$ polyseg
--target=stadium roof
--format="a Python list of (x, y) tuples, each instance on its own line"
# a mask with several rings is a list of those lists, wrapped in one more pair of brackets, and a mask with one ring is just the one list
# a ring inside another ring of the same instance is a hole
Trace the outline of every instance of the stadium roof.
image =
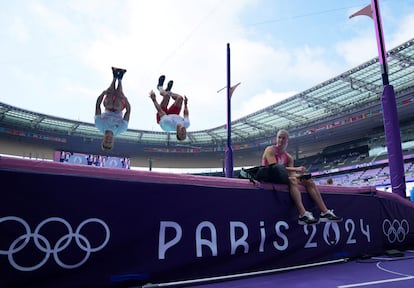
[[(291, 133), (322, 122), (343, 115), (347, 115), (372, 107), (381, 107), (381, 95), (383, 87), (378, 57), (371, 60), (322, 83), (275, 104), (236, 120), (232, 122), (232, 145), (241, 145), (272, 138), (279, 129), (289, 129), (292, 139), (301, 133)], [(57, 134), (101, 139), (102, 136), (94, 124), (69, 120), (53, 116), (36, 113), (11, 106), (5, 103), (0, 103), (0, 127), (22, 127)], [(189, 131), (185, 141), (177, 141), (174, 134), (163, 132), (130, 129), (117, 137), (117, 142), (122, 141), (152, 147), (192, 147), (199, 148), (225, 146), (227, 139), (227, 133), (226, 124), (221, 126), (199, 131)], [(414, 38), (387, 52), (388, 58), (389, 80), (397, 96), (409, 89), (411, 92), (405, 97), (412, 97), (412, 91), (414, 84)]]

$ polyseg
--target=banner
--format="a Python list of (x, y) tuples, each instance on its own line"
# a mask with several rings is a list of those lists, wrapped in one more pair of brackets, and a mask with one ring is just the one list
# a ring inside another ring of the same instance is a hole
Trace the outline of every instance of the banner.
[[(352, 258), (367, 254), (381, 254), (387, 249), (403, 248), (413, 241), (414, 208), (407, 201), (389, 193), (373, 194), (370, 188), (360, 189), (332, 187), (337, 190), (331, 193), (324, 192), (323, 197), (328, 207), (344, 218), (343, 222), (302, 226), (297, 223), (297, 211), (284, 185), (254, 185), (247, 180), (137, 171), (83, 166), (73, 166), (78, 174), (57, 172), (59, 167), (70, 167), (70, 164), (54, 163), (56, 169), (37, 168), (23, 171), (3, 165), (5, 160), (0, 158), (0, 178), (9, 182), (8, 188), (2, 187), (0, 206), (0, 287), (110, 287), (111, 283), (120, 279), (141, 279), (145, 282), (157, 283), (264, 270), (342, 258)], [(128, 179), (89, 176), (86, 170), (128, 173)], [(304, 205), (316, 215), (320, 215), (307, 193), (303, 193)], [(205, 185), (206, 181), (217, 184)]]

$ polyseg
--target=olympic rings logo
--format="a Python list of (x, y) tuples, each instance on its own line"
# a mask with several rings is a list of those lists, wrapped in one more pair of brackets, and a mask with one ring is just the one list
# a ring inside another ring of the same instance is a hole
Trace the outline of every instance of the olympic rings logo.
[[(25, 233), (15, 239), (7, 250), (0, 250), (0, 255), (7, 255), (10, 264), (16, 269), (22, 271), (33, 271), (43, 266), (48, 260), (51, 255), (53, 255), (55, 262), (61, 267), (67, 269), (72, 269), (82, 266), (87, 260), (92, 252), (96, 252), (104, 248), (108, 242), (110, 237), (110, 231), (108, 225), (103, 221), (97, 218), (89, 218), (80, 223), (74, 233), (70, 224), (64, 219), (57, 217), (51, 217), (44, 220), (36, 226), (33, 233), (31, 230), (27, 222), (18, 217), (12, 216), (8, 216), (0, 218), (0, 223), (8, 221), (14, 221), (19, 223), (23, 226)], [(14, 254), (15, 254), (24, 249), (29, 243), (31, 238), (32, 238), (37, 249), (46, 254), (39, 263), (31, 266), (23, 266), (16, 263)], [(91, 223), (96, 223), (101, 225), (105, 231), (105, 238), (99, 246), (92, 248), (89, 240), (81, 231), (84, 227)], [(74, 238), (78, 247), (85, 252), (85, 256), (77, 263), (73, 264), (69, 264), (65, 263), (60, 259), (59, 254), (70, 245)], [(53, 222), (63, 224), (68, 232), (57, 240), (53, 247), (49, 240), (43, 235), (42, 235), (40, 230), (46, 225)]]
[(397, 242), (402, 243), (405, 239), (406, 236), (409, 232), (409, 225), (407, 220), (403, 219), (401, 222), (395, 219), (391, 222), (390, 220), (386, 219), (385, 219), (382, 226), (384, 235), (387, 236), (389, 243), (393, 243), (397, 241)]

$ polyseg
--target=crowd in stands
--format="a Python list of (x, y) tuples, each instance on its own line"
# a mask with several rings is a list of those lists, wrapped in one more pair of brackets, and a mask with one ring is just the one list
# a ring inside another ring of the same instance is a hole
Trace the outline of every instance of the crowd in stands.
[[(328, 179), (332, 179), (332, 185), (351, 186), (370, 186), (383, 187), (387, 188), (391, 185), (390, 180), (390, 173), (388, 163), (388, 154), (383, 152), (371, 156), (367, 145), (362, 147), (355, 148), (337, 152), (329, 151), (329, 153), (323, 153), (309, 157), (303, 158), (295, 161), (295, 166), (304, 166), (312, 173), (314, 181), (318, 185), (328, 185)], [(404, 150), (404, 169), (406, 182), (414, 182), (414, 148)], [(209, 173), (202, 173), (202, 175), (226, 177), (224, 172), (211, 172)], [(240, 170), (234, 170), (235, 177), (238, 177)]]
[[(390, 172), (388, 164), (388, 156), (386, 152), (371, 154), (367, 151), (359, 150), (361, 151), (349, 151), (349, 153), (341, 153), (326, 155), (321, 155), (299, 160), (298, 162), (308, 168), (314, 176), (314, 181), (319, 185), (326, 185), (329, 178), (333, 180), (333, 185), (350, 186), (368, 186), (383, 187), (386, 192), (390, 186)], [(404, 170), (406, 182), (414, 182), (414, 148), (404, 150)]]
[[(332, 175), (323, 175), (315, 177), (315, 182), (318, 184), (325, 185), (327, 178), (333, 178), (334, 185), (353, 186), (385, 186), (390, 185), (390, 181), (389, 166), (384, 166), (380, 167), (368, 167), (362, 170), (354, 171), (350, 171), (339, 173)], [(407, 182), (414, 182), (414, 162), (406, 162), (404, 164), (405, 178)]]

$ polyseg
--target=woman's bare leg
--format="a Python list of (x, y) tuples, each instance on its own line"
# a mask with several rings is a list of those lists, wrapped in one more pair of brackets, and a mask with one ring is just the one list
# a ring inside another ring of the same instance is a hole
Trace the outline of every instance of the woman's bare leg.
[(316, 186), (314, 181), (311, 179), (307, 180), (304, 180), (299, 183), (304, 186), (312, 199), (313, 199), (320, 210), (320, 211), (324, 213), (328, 211), (328, 210), (320, 193)]

